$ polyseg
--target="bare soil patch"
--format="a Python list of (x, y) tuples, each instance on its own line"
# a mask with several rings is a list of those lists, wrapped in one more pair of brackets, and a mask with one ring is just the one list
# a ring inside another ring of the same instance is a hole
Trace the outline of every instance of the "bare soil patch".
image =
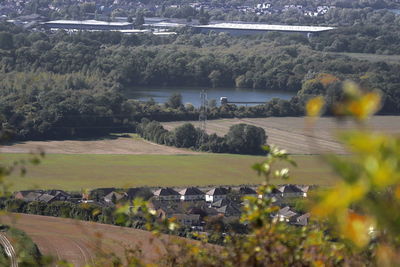
[(149, 262), (155, 262), (165, 251), (163, 243), (149, 232), (135, 229), (82, 221), (52, 217), (24, 214), (9, 214), (0, 216), (2, 223), (6, 223), (24, 231), (28, 234), (37, 245), (42, 254), (46, 255), (50, 255), (57, 260), (66, 260), (74, 266), (81, 266), (92, 265), (96, 259), (100, 248), (107, 252), (111, 252), (120, 257), (124, 258), (126, 248), (133, 248), (138, 247), (143, 251), (144, 259)]
[(108, 138), (93, 140), (72, 140), (50, 141), (34, 141), (18, 142), (1, 146), (0, 147), (0, 153), (28, 153), (38, 151), (44, 151), (50, 154), (158, 154), (162, 155), (181, 154), (198, 154), (195, 152), (190, 150), (154, 144), (136, 136), (130, 137), (125, 137), (117, 136)]
[[(271, 117), (267, 118), (237, 118), (231, 119), (211, 120), (207, 122), (207, 133), (215, 133), (221, 136), (225, 135), (233, 124), (245, 123), (255, 125), (264, 128), (268, 136), (267, 142), (278, 146), (285, 149), (292, 154), (318, 154), (325, 153), (346, 154), (346, 151), (337, 139), (337, 134), (343, 130), (354, 129), (358, 126), (354, 123), (348, 122), (339, 122), (333, 118), (324, 117), (318, 120), (312, 129), (307, 126), (305, 117)], [(400, 134), (400, 116), (376, 116), (371, 118), (365, 127), (369, 129), (382, 131), (387, 133), (396, 134)], [(166, 129), (171, 130), (185, 122), (168, 122), (162, 124)], [(195, 125), (199, 122), (192, 121)]]

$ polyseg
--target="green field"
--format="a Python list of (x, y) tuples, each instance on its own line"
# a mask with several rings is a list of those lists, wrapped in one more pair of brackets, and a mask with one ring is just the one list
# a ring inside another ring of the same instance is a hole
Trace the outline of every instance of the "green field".
[[(68, 190), (77, 190), (101, 187), (163, 186), (210, 185), (225, 184), (223, 185), (256, 184), (263, 181), (251, 168), (252, 164), (263, 159), (263, 157), (237, 155), (215, 154), (187, 155), (87, 155), (47, 154), (39, 166), (27, 166), (27, 173), (23, 178), (15, 171), (6, 181), (13, 183), (11, 189), (15, 190), (39, 188), (48, 189), (52, 188)], [(296, 168), (292, 168), (292, 176), (291, 183), (308, 184), (331, 185), (336, 179), (326, 164), (317, 156), (292, 156), (300, 165)], [(1, 154), (2, 162), (9, 163), (15, 160), (28, 157), (28, 154)], [(276, 181), (276, 183), (283, 183), (283, 181)]]

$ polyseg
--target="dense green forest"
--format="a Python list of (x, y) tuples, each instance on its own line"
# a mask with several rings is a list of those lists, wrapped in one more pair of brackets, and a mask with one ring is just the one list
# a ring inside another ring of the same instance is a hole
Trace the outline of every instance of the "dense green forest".
[[(226, 34), (193, 34), (190, 29), (183, 29), (177, 36), (163, 37), (148, 35), (125, 35), (115, 32), (82, 32), (71, 35), (61, 31), (54, 34), (41, 32), (30, 32), (9, 24), (0, 24), (0, 118), (2, 134), (10, 134), (16, 139), (28, 139), (65, 138), (103, 135), (112, 132), (135, 131), (137, 122), (144, 118), (160, 121), (198, 119), (198, 110), (191, 105), (181, 103), (160, 105), (152, 101), (142, 102), (126, 99), (125, 94), (140, 86), (196, 86), (261, 88), (297, 92), (297, 96), (288, 101), (275, 99), (265, 104), (253, 107), (223, 106), (210, 106), (208, 118), (234, 117), (295, 116), (304, 114), (304, 102), (313, 95), (324, 95), (329, 104), (341, 97), (341, 83), (347, 79), (355, 80), (366, 89), (378, 89), (383, 93), (384, 102), (381, 114), (397, 114), (400, 110), (400, 64), (363, 61), (343, 56), (339, 52), (399, 53), (397, 42), (399, 30), (377, 26), (365, 25), (334, 30), (309, 39), (301, 35), (272, 33), (257, 36), (233, 37)], [(327, 114), (331, 112), (328, 104)]]

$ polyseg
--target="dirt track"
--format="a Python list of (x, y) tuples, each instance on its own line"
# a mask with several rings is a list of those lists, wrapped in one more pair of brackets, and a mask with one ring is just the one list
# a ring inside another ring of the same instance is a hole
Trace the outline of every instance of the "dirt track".
[[(230, 126), (241, 123), (245, 123), (255, 125), (264, 128), (268, 137), (268, 143), (277, 145), (281, 148), (286, 149), (289, 153), (296, 154), (317, 154), (329, 152), (340, 154), (345, 154), (346, 152), (336, 137), (337, 133), (343, 130), (356, 128), (357, 127), (354, 123), (344, 122), (339, 122), (332, 118), (320, 118), (312, 129), (306, 126), (306, 120), (302, 117), (271, 117), (267, 118), (252, 118), (211, 120), (207, 122), (207, 133), (215, 133), (222, 136), (228, 132)], [(366, 128), (382, 131), (388, 133), (400, 133), (400, 116), (374, 116), (368, 123)], [(170, 130), (184, 123), (185, 122), (168, 122), (162, 124), (166, 129)], [(198, 122), (192, 121), (192, 123), (198, 124)]]
[(94, 140), (73, 140), (51, 141), (33, 141), (19, 142), (2, 146), (0, 146), (0, 153), (25, 153), (36, 152), (42, 150), (50, 154), (159, 154), (163, 155), (178, 154), (198, 154), (193, 151), (155, 144), (140, 138), (119, 137), (117, 138), (110, 138)]
[(150, 261), (156, 260), (158, 255), (162, 254), (165, 250), (163, 244), (159, 239), (155, 239), (149, 232), (135, 229), (81, 221), (44, 216), (21, 214), (11, 214), (10, 216), (1, 215), (1, 223), (6, 223), (11, 225), (26, 232), (38, 246), (42, 254), (51, 256), (58, 260), (66, 260), (74, 266), (84, 266), (87, 264), (91, 264), (96, 260), (96, 256), (100, 248), (108, 252), (112, 252), (121, 257), (124, 257), (125, 247), (129, 247), (133, 248), (137, 246), (144, 252), (145, 260)]

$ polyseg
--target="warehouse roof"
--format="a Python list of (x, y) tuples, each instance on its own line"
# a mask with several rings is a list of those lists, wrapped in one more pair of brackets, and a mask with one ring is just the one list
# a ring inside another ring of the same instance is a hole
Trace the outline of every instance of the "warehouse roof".
[(76, 24), (83, 25), (89, 25), (108, 26), (125, 26), (132, 25), (132, 23), (126, 22), (110, 22), (94, 20), (56, 20), (52, 21), (48, 21), (44, 23), (47, 24), (63, 24), (78, 25)]
[(130, 34), (133, 33), (131, 34), (142, 33), (147, 33), (151, 32), (150, 30), (146, 30), (134, 29), (129, 29), (125, 30), (113, 30), (116, 31), (126, 34)]
[(302, 32), (318, 32), (330, 30), (335, 29), (332, 27), (310, 26), (303, 26), (283, 25), (279, 25), (257, 24), (253, 24), (233, 23), (218, 23), (220, 24), (203, 25), (193, 26), (199, 28), (206, 28), (225, 29), (248, 30), (274, 31), (281, 31)]
[(168, 22), (159, 22), (157, 23), (144, 24), (143, 26), (150, 27), (158, 28), (156, 27), (165, 28), (171, 28), (180, 27), (184, 27), (187, 25), (185, 24), (176, 23)]

